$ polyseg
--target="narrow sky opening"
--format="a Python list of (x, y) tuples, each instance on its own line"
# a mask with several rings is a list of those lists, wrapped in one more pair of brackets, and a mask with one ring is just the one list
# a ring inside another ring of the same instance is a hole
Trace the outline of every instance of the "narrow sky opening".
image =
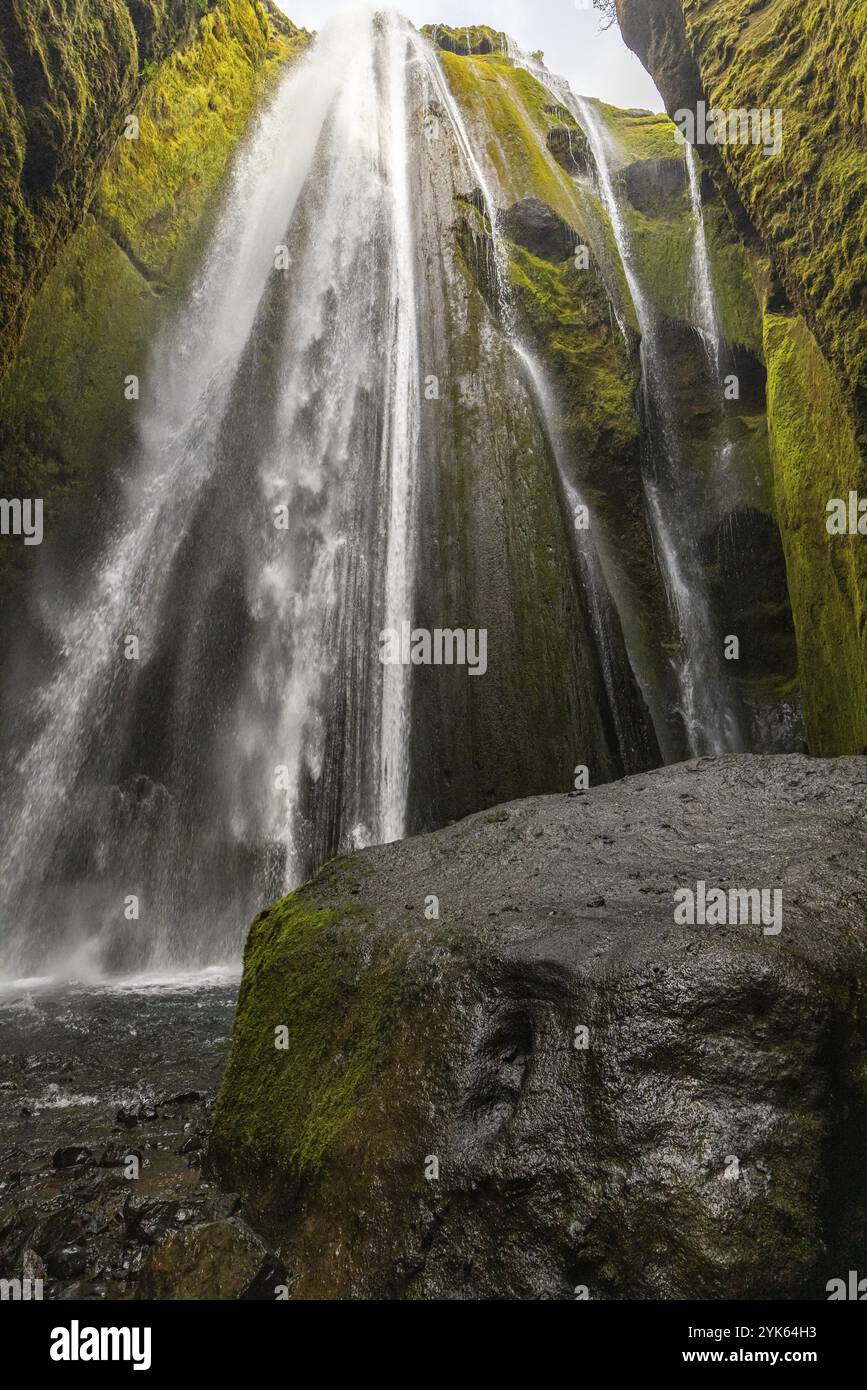
[[(600, 15), (592, 7), (589, 0), (501, 0), (404, 0), (396, 5), (416, 26), (437, 22), (457, 27), (481, 23), (509, 33), (527, 52), (542, 50), (549, 69), (567, 78), (575, 94), (598, 97), (614, 105), (661, 111), (665, 106), (653, 82), (637, 58), (626, 48), (617, 26), (602, 31)], [(297, 25), (317, 30), (331, 17), (361, 4), (371, 7), (367, 0), (277, 0), (279, 6)]]

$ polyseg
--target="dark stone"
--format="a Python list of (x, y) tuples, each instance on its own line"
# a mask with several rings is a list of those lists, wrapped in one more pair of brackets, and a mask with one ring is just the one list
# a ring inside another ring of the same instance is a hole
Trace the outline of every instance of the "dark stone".
[(194, 1201), (188, 1203), (178, 1199), (149, 1198), (129, 1197), (124, 1206), (123, 1214), (126, 1231), (130, 1238), (153, 1244), (160, 1240), (170, 1231), (201, 1219), (200, 1208)]
[[(251, 935), (233, 1044), (209, 1147), (209, 1173), (241, 1193), (245, 1215), (284, 1259), (295, 1297), (569, 1299), (584, 1285), (593, 1299), (823, 1299), (828, 1279), (867, 1265), (867, 1098), (863, 1083), (867, 1044), (863, 986), (867, 964), (864, 851), (867, 822), (867, 759), (822, 760), (793, 755), (702, 759), (595, 788), (578, 802), (563, 795), (511, 803), (506, 822), (478, 814), (440, 832), (346, 857), (293, 897), (299, 930), (280, 931), (280, 910), (258, 921)], [(675, 889), (709, 886), (782, 892), (782, 931), (767, 935), (762, 923), (681, 926), (674, 920)], [(429, 892), (439, 896), (439, 921), (405, 912)], [(277, 1023), (291, 1021), (287, 1052), (262, 1045)], [(305, 1000), (304, 1028), (292, 1029), (290, 1001)], [(506, 900), (521, 910), (488, 916), (490, 903)], [(594, 892), (607, 900), (604, 914), (584, 906)], [(363, 888), (347, 914), (348, 880)]]
[(93, 1155), (90, 1149), (80, 1146), (69, 1146), (58, 1150), (54, 1153), (52, 1162), (54, 1168), (63, 1170), (72, 1168), (88, 1166), (93, 1162)]
[(188, 1200), (133, 1196), (127, 1199), (122, 1213), (128, 1238), (152, 1245), (162, 1240), (171, 1231), (194, 1225), (222, 1220), (234, 1214), (240, 1204), (237, 1194), (213, 1191), (206, 1196), (198, 1196)]
[(685, 194), (689, 183), (685, 159), (681, 155), (673, 158), (638, 161), (622, 169), (618, 175), (625, 187), (628, 198), (635, 208), (649, 217), (671, 216), (677, 208), (677, 200)]
[(142, 1156), (141, 1151), (131, 1149), (119, 1144), (113, 1144), (106, 1147), (102, 1152), (97, 1162), (99, 1167), (106, 1168), (112, 1168), (125, 1167), (130, 1157), (136, 1157), (141, 1164)]
[(116, 1124), (126, 1128), (132, 1128), (141, 1123), (154, 1122), (157, 1118), (157, 1111), (154, 1105), (148, 1102), (143, 1102), (131, 1107), (120, 1107), (116, 1113)]
[(507, 237), (540, 258), (556, 263), (566, 260), (573, 254), (578, 243), (577, 233), (540, 199), (525, 197), (501, 216), (502, 230)]
[(87, 1261), (86, 1253), (83, 1247), (78, 1245), (71, 1245), (62, 1247), (49, 1253), (46, 1263), (47, 1272), (51, 1278), (59, 1280), (73, 1279), (81, 1275), (86, 1271)]
[(193, 1227), (170, 1235), (152, 1250), (144, 1267), (136, 1297), (143, 1299), (172, 1300), (274, 1300), (287, 1282), (286, 1269), (255, 1232), (238, 1219), (227, 1219)]
[(560, 165), (571, 175), (592, 175), (595, 171), (593, 157), (586, 137), (582, 131), (570, 124), (550, 130), (546, 140), (548, 148)]

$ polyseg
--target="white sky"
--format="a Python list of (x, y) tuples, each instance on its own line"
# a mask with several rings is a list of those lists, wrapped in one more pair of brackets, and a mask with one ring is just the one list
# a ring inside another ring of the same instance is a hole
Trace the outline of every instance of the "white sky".
[[(402, 11), (416, 26), (437, 22), (456, 27), (484, 23), (509, 33), (525, 51), (544, 50), (546, 63), (551, 70), (567, 78), (575, 93), (599, 97), (621, 107), (643, 107), (659, 112), (665, 107), (652, 81), (636, 57), (624, 45), (617, 26), (601, 33), (599, 15), (590, 8), (590, 0), (394, 0), (394, 7)], [(354, 0), (276, 0), (280, 7), (297, 25), (317, 30), (331, 17), (352, 7)]]

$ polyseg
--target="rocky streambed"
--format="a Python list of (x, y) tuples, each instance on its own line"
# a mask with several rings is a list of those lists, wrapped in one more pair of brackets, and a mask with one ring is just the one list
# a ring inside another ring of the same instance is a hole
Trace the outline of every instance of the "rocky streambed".
[(20, 990), (0, 1006), (0, 1277), (44, 1278), (47, 1298), (742, 1299), (826, 1298), (828, 1283), (867, 1262), (867, 998), (867, 760), (786, 756), (701, 759), (577, 793), (515, 801), (421, 837), (341, 858), (252, 923), (230, 1049), (236, 987), (226, 982), (187, 987)]
[(38, 982), (0, 995), (0, 1279), (42, 1278), (44, 1298), (132, 1298), (151, 1250), (170, 1232), (231, 1216), (239, 1202), (202, 1181), (200, 1167), (217, 1088), (228, 1048), (238, 984), (199, 982), (146, 986), (54, 989)]

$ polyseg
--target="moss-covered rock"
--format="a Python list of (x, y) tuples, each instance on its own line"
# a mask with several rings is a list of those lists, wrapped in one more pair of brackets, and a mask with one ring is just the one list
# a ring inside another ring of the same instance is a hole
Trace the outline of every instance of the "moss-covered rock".
[(193, 0), (93, 0), (83, 7), (72, 0), (10, 0), (0, 14), (0, 199), (0, 368), (8, 359), (26, 321), (32, 297), (70, 233), (81, 220), (104, 165), (154, 66), (193, 34), (197, 6)]
[(285, 1286), (286, 1272), (256, 1234), (240, 1220), (231, 1218), (197, 1225), (171, 1233), (156, 1245), (146, 1259), (136, 1293), (137, 1299), (198, 1301), (227, 1300), (273, 1301)]
[[(588, 795), (513, 802), (432, 834), (331, 863), (321, 877), (258, 918), (251, 929), (230, 1059), (214, 1117), (207, 1174), (241, 1197), (244, 1216), (282, 1255), (292, 1298), (517, 1299), (596, 1299), (823, 1298), (827, 1279), (864, 1262), (867, 1019), (860, 999), (867, 943), (862, 905), (865, 766), (861, 759), (815, 761), (797, 756), (708, 758), (597, 788)], [(781, 931), (770, 935), (759, 920), (726, 926), (676, 925), (674, 889), (701, 880), (727, 888), (782, 885)], [(683, 834), (685, 804), (702, 840), (692, 848)]]
[[(236, 1030), (251, 1041), (250, 1057), (258, 1058), (249, 1068), (242, 1048), (230, 1062), (219, 1111), (220, 1132), (239, 1154), (246, 1149), (267, 1157), (268, 1164), (297, 1176), (317, 1172), (330, 1149), (350, 1130), (362, 1106), (370, 1101), (385, 1024), (386, 997), (375, 990), (358, 997), (344, 944), (335, 949), (334, 925), (353, 922), (361, 939), (372, 914), (362, 901), (349, 896), (339, 906), (318, 910), (305, 890), (299, 890), (258, 916), (251, 929), (245, 952), (246, 976), (239, 999)], [(338, 1018), (348, 1045), (343, 1066), (322, 1066), (335, 1022)], [(316, 988), (294, 986), (308, 969), (319, 979)], [(250, 1103), (241, 1110), (228, 1099), (235, 1091), (247, 1095)], [(337, 861), (322, 872), (327, 883), (339, 872)], [(266, 1032), (255, 1042), (262, 1020), (272, 1020)], [(286, 1067), (287, 1054), (293, 1057), (292, 1067)]]

